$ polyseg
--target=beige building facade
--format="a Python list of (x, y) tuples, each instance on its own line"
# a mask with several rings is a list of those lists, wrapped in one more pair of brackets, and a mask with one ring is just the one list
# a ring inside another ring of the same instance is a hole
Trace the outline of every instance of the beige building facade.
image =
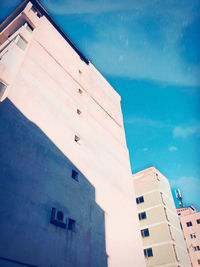
[(199, 267), (200, 265), (200, 213), (195, 207), (191, 205), (191, 206), (177, 208), (177, 212), (179, 217), (186, 242), (192, 264), (193, 267)]
[(0, 144), (1, 155), (0, 160), (1, 179), (0, 194), (0, 266), (16, 266), (73, 267), (144, 267), (145, 263), (143, 255), (136, 204), (133, 204), (133, 193), (129, 155), (125, 139), (120, 96), (101, 74), (68, 37), (37, 0), (25, 1), (0, 25), (0, 129), (1, 133)]
[(145, 258), (146, 266), (151, 267), (156, 267), (160, 266), (167, 267), (190, 267), (191, 265), (186, 246), (174, 203), (168, 179), (157, 169), (153, 166), (133, 174), (133, 180), (136, 197), (136, 201), (138, 209), (138, 214)]

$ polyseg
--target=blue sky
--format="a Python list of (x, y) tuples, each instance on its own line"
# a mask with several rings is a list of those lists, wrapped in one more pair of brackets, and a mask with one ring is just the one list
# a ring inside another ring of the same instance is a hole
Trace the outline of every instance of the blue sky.
[[(169, 180), (173, 191), (178, 186), (182, 191), (185, 205), (193, 204), (200, 208), (199, 186), (200, 182), (200, 76), (200, 0), (184, 0), (180, 1), (172, 0), (165, 1), (161, 0), (78, 0), (74, 1), (70, 0), (45, 0), (41, 2), (62, 28), (81, 50), (103, 74), (111, 84), (120, 94), (122, 98), (122, 107), (128, 147), (129, 148), (132, 171), (135, 172), (152, 165), (156, 166)], [(18, 0), (0, 0), (1, 6), (1, 21), (20, 1)]]

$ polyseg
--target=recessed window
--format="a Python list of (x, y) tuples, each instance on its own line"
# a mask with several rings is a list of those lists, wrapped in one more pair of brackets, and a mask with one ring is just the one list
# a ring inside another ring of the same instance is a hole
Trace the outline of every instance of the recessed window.
[(200, 251), (200, 246), (194, 246), (194, 251)]
[(84, 92), (79, 88), (78, 90), (79, 94), (82, 94)]
[(200, 259), (197, 260), (198, 265), (200, 265)]
[(194, 238), (196, 238), (196, 236), (193, 232), (192, 234), (190, 234), (191, 239)]
[(139, 204), (144, 202), (144, 197), (142, 196), (136, 198), (136, 203)]
[(141, 234), (143, 238), (146, 237), (150, 236), (149, 235), (149, 229), (147, 228), (142, 230), (141, 229)]
[(7, 87), (4, 83), (0, 81), (0, 96), (1, 98), (4, 93)]
[(26, 29), (27, 30), (30, 32), (31, 32), (35, 29), (27, 22), (25, 22), (24, 26)]
[(145, 258), (148, 258), (153, 256), (153, 253), (152, 248), (147, 248), (149, 249), (144, 249), (144, 254)]
[(78, 172), (74, 170), (72, 170), (72, 172), (71, 176), (74, 180), (78, 181)]
[(79, 74), (82, 74), (82, 72), (83, 71), (79, 70)]
[(74, 141), (78, 143), (80, 142), (80, 137), (76, 135), (74, 137)]
[(74, 232), (75, 232), (76, 228), (76, 221), (70, 218), (68, 220), (68, 230)]
[(16, 39), (15, 37), (15, 42), (17, 46), (23, 50), (25, 50), (27, 46), (28, 42), (23, 38), (19, 35), (17, 35)]
[(141, 220), (146, 219), (147, 215), (146, 217), (146, 212), (143, 212), (138, 214), (139, 220)]
[(200, 219), (197, 219), (197, 224), (200, 224)]
[(186, 223), (187, 227), (191, 227), (192, 226), (192, 222), (191, 221)]
[(82, 111), (81, 113), (81, 110), (77, 109), (77, 114), (80, 115), (81, 115)]

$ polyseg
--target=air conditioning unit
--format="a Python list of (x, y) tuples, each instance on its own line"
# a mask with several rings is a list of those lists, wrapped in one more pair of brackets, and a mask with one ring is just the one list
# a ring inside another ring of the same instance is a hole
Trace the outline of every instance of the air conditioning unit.
[(51, 218), (50, 223), (55, 225), (57, 226), (65, 229), (67, 225), (67, 219), (63, 212), (59, 210), (55, 209), (57, 208), (52, 208), (51, 214)]

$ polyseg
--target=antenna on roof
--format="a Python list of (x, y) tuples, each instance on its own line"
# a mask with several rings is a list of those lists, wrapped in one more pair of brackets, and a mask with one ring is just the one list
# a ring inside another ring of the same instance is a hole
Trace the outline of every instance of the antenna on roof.
[(176, 197), (179, 201), (179, 205), (181, 208), (184, 207), (183, 202), (183, 200), (180, 189), (176, 190), (175, 191)]

